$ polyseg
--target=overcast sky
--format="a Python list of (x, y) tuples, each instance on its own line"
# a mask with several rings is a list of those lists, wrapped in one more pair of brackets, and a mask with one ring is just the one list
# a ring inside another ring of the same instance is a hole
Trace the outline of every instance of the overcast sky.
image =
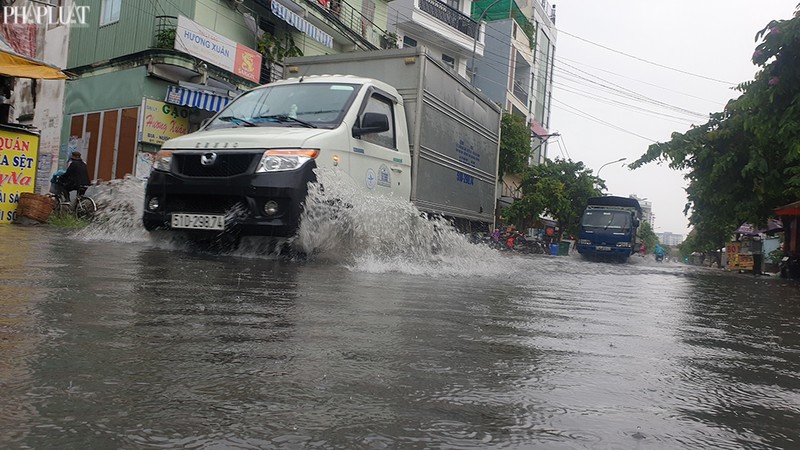
[[(550, 132), (559, 132), (562, 136), (550, 144), (548, 157), (569, 157), (575, 161), (582, 161), (596, 172), (603, 164), (623, 157), (632, 162), (642, 155), (653, 141), (668, 141), (673, 131), (684, 132), (693, 124), (702, 124), (709, 113), (721, 111), (728, 100), (739, 95), (730, 85), (753, 79), (757, 70), (750, 60), (755, 47), (754, 35), (773, 19), (790, 19), (799, 0), (662, 0), (557, 0), (557, 24), (558, 31)], [(608, 185), (608, 194), (625, 196), (635, 194), (652, 202), (656, 232), (688, 233), (688, 220), (682, 211), (686, 202), (685, 183), (681, 174), (663, 165), (652, 163), (633, 171), (617, 163), (605, 166), (599, 174)], [(620, 52), (682, 71), (721, 81), (713, 81), (664, 68), (613, 52)], [(626, 89), (635, 93), (623, 94)]]

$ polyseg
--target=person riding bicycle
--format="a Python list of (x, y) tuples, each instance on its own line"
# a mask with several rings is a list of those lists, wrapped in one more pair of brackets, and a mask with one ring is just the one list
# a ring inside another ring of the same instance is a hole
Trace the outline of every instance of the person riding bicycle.
[(70, 199), (70, 191), (78, 191), (74, 202), (77, 202), (77, 198), (85, 193), (88, 187), (91, 183), (88, 173), (87, 167), (81, 156), (80, 152), (72, 152), (68, 166), (64, 174), (56, 178), (56, 184), (58, 192), (56, 195), (69, 201), (74, 208), (74, 204)]

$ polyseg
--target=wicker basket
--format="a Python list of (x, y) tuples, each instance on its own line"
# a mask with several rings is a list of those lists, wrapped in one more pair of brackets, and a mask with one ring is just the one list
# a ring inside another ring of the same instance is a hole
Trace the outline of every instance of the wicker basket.
[(55, 199), (51, 196), (32, 194), (34, 193), (22, 193), (20, 196), (16, 215), (30, 218), (42, 222), (46, 222), (54, 209), (55, 205)]

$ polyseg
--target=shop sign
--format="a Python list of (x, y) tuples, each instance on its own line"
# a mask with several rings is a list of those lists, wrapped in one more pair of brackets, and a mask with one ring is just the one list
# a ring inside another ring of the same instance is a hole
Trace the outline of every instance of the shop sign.
[(247, 47), (206, 28), (183, 16), (179, 16), (174, 47), (175, 49), (192, 55), (253, 82), (259, 82), (263, 55)]
[(9, 223), (14, 219), (20, 194), (25, 193), (32, 193), (34, 189), (34, 181), (36, 173), (39, 136), (25, 133), (0, 130), (0, 223)]
[(189, 132), (189, 112), (187, 108), (174, 105), (155, 100), (144, 98), (140, 109), (139, 120), (139, 142), (155, 144), (160, 145), (172, 138), (184, 135)]

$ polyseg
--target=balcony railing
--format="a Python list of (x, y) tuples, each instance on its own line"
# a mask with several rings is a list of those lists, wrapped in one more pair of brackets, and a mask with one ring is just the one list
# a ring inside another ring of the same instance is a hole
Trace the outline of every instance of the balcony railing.
[(437, 0), (418, 0), (420, 10), (430, 15), (451, 27), (472, 38), (477, 37), (478, 24), (468, 16), (460, 12)]
[(174, 48), (174, 44), (176, 33), (178, 17), (174, 16), (161, 15), (155, 16), (155, 20), (152, 47), (155, 48)]

